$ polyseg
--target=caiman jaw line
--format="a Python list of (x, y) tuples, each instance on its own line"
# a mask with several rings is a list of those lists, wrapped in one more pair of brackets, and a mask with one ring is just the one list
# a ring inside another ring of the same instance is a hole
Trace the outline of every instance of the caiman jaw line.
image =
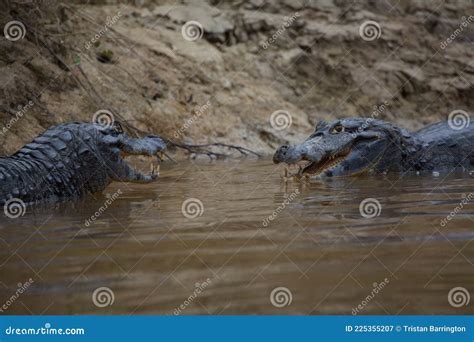
[[(307, 160), (301, 160), (298, 162), (293, 164), (289, 164), (285, 166), (285, 177), (296, 177), (300, 178), (306, 175), (318, 175), (325, 171), (333, 169), (339, 165), (343, 161), (344, 161), (350, 152), (350, 148), (349, 150), (343, 152), (336, 155), (325, 157), (319, 162), (315, 162)], [(294, 173), (290, 174), (290, 167), (297, 166), (298, 170)]]
[[(155, 156), (142, 156), (147, 159), (150, 165), (149, 167), (150, 171), (149, 175), (157, 175), (158, 177), (160, 170), (160, 163), (163, 159), (164, 152), (157, 152), (159, 153)], [(127, 155), (122, 154), (122, 158), (123, 162), (128, 164), (126, 160), (126, 158), (129, 156)], [(139, 170), (134, 168), (134, 172), (139, 172)]]
[[(287, 177), (301, 177), (303, 174), (304, 170), (311, 166), (313, 162), (305, 160), (300, 160), (299, 162), (291, 164), (287, 164), (286, 163), (284, 171), (285, 170), (284, 176)], [(297, 171), (292, 172), (291, 168), (294, 168), (292, 167), (297, 167)]]
[(148, 157), (148, 158), (150, 162), (150, 174), (153, 175), (159, 175), (160, 168), (160, 164), (158, 162), (159, 159), (154, 157)]

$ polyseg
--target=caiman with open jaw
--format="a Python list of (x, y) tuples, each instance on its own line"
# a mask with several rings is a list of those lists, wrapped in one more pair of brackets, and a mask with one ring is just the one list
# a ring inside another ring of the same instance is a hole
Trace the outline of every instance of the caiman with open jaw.
[[(91, 123), (69, 123), (51, 127), (13, 155), (0, 158), (0, 205), (11, 199), (19, 199), (26, 203), (32, 203), (63, 200), (82, 196), (86, 194), (102, 191), (113, 181), (147, 183), (156, 180), (158, 176), (158, 156), (166, 147), (166, 143), (160, 138), (156, 136), (148, 136), (136, 139), (128, 136), (118, 123), (108, 126)], [(134, 169), (126, 163), (123, 158), (128, 155), (142, 155), (152, 157), (151, 174), (144, 174)]]
[(441, 172), (450, 171), (455, 169), (472, 170), (474, 163), (474, 126), (468, 123), (463, 127), (456, 127), (445, 122), (435, 123), (415, 132), (411, 132), (387, 122), (380, 120), (361, 118), (347, 118), (329, 122), (322, 121), (317, 124), (314, 132), (301, 144), (294, 146), (283, 145), (278, 148), (273, 157), (274, 163), (285, 163), (289, 166), (297, 166), (296, 172), (289, 175), (299, 178), (306, 176), (347, 176), (363, 174), (376, 174), (390, 172)]

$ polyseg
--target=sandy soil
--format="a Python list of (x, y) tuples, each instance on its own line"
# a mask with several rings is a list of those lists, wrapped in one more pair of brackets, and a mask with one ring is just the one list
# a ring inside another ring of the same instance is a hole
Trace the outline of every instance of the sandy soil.
[[(2, 37), (0, 41), (0, 154), (12, 153), (50, 125), (71, 121), (90, 121), (98, 110), (109, 110), (117, 120), (123, 120), (144, 131), (156, 133), (178, 141), (199, 143), (222, 142), (237, 144), (265, 153), (271, 153), (278, 144), (297, 141), (308, 135), (318, 120), (349, 116), (373, 116), (392, 121), (411, 129), (446, 118), (453, 109), (474, 113), (474, 16), (474, 6), (471, 1), (358, 1), (350, 5), (346, 1), (330, 0), (235, 1), (136, 1), (132, 4), (97, 1), (91, 4), (49, 2), (49, 7), (2, 2), (1, 27), (15, 20), (24, 24), (24, 38)], [(363, 30), (367, 21), (374, 21), (375, 36)], [(279, 121), (291, 116), (291, 127)]]

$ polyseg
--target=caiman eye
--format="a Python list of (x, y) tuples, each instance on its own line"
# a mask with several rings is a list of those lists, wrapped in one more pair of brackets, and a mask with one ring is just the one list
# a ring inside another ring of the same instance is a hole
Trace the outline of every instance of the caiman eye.
[(331, 131), (331, 133), (335, 134), (337, 133), (341, 133), (345, 131), (345, 127), (341, 125), (336, 125)]
[(123, 128), (120, 122), (116, 121), (113, 124), (113, 128), (115, 132), (116, 133), (121, 134), (125, 133), (124, 132)]

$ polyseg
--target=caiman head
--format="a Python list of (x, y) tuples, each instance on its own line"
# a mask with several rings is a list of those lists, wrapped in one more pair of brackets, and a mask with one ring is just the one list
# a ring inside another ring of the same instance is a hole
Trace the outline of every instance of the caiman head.
[(389, 123), (379, 120), (360, 118), (347, 118), (328, 123), (324, 121), (319, 122), (316, 126), (315, 130), (302, 144), (294, 146), (283, 145), (278, 148), (273, 157), (274, 163), (285, 163), (290, 166), (298, 166), (296, 173), (289, 175), (298, 177), (315, 175), (330, 176), (344, 176), (400, 170), (405, 157), (415, 148), (410, 133)]
[[(51, 127), (22, 148), (10, 157), (0, 158), (0, 202), (6, 198), (19, 198), (26, 203), (47, 200), (54, 200), (102, 191), (111, 181), (136, 182), (146, 183), (154, 181), (158, 176), (157, 168), (161, 153), (166, 147), (166, 143), (159, 137), (151, 135), (141, 138), (132, 138), (125, 133), (118, 121), (108, 125), (102, 125), (94, 123), (70, 123), (62, 124)], [(146, 174), (134, 169), (124, 159), (129, 155), (138, 155), (147, 156), (152, 159), (151, 172)]]
[[(107, 126), (101, 126), (97, 124), (93, 124), (94, 128), (98, 131), (98, 150), (100, 154), (107, 166), (107, 172), (109, 179), (116, 181), (141, 182), (149, 182), (157, 179), (159, 168), (159, 162), (163, 153), (166, 148), (166, 144), (164, 140), (157, 136), (149, 135), (142, 138), (130, 138), (123, 130), (119, 122), (115, 122), (111, 127)], [(139, 155), (148, 157), (150, 164), (150, 174), (144, 174), (133, 168), (126, 162), (125, 158), (131, 155)]]

